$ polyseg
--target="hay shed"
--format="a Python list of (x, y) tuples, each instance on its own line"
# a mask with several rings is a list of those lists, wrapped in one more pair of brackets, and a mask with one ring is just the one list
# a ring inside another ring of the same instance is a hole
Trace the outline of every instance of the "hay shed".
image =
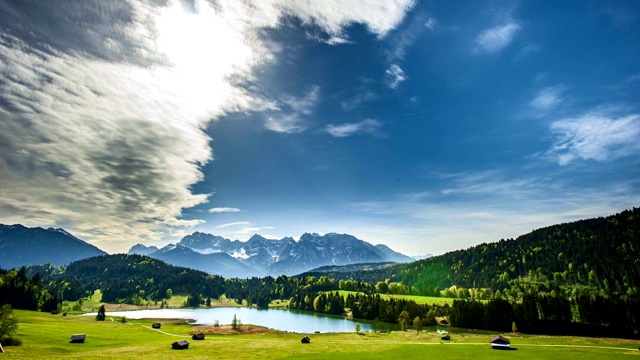
[(310, 338), (307, 336), (306, 336), (301, 339), (301, 343), (306, 344), (310, 343)]
[(187, 340), (182, 340), (172, 343), (172, 349), (177, 350), (181, 350), (188, 349), (189, 343)]
[(86, 334), (73, 334), (71, 337), (71, 343), (84, 343), (84, 342), (86, 338)]
[(511, 345), (509, 340), (501, 335), (495, 335), (490, 339), (490, 343), (493, 349), (497, 349), (502, 350), (509, 349)]

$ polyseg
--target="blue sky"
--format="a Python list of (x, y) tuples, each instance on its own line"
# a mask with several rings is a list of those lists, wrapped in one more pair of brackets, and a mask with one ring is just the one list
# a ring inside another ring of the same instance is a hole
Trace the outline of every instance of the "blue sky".
[(270, 238), (299, 237), (303, 232), (344, 233), (412, 255), (443, 252), (516, 236), (547, 225), (616, 213), (640, 204), (640, 6), (635, 1), (597, 2), (486, 1), (478, 2), (397, 0), (393, 1), (111, 1), (94, 1), (3, 1), (0, 10), (0, 223), (64, 228), (109, 252), (124, 252), (134, 243), (162, 246), (196, 230), (246, 241), (254, 232)]

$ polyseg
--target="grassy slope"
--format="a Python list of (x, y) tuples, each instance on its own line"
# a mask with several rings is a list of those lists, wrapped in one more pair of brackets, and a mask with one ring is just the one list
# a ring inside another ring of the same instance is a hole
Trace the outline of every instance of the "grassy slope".
[[(15, 311), (20, 320), (20, 327), (16, 337), (23, 339), (23, 346), (5, 348), (6, 353), (0, 356), (7, 359), (20, 358), (47, 358), (68, 359), (78, 358), (208, 358), (227, 359), (250, 358), (293, 359), (297, 358), (314, 359), (336, 358), (345, 359), (386, 359), (395, 358), (416, 359), (434, 356), (439, 359), (500, 358), (563, 359), (595, 359), (616, 358), (623, 354), (640, 355), (635, 341), (568, 337), (541, 337), (511, 336), (512, 344), (518, 348), (518, 352), (493, 350), (488, 346), (489, 333), (452, 333), (452, 342), (443, 345), (436, 333), (395, 332), (390, 334), (311, 334), (312, 344), (300, 345), (301, 334), (274, 332), (263, 334), (241, 335), (210, 335), (203, 341), (191, 341), (189, 336), (190, 326), (163, 324), (162, 333), (148, 329), (152, 321), (132, 321), (126, 324), (111, 321), (97, 322), (91, 317), (69, 316), (65, 317), (26, 311)], [(188, 339), (192, 343), (187, 351), (171, 350), (170, 343), (182, 339)], [(87, 333), (87, 341), (83, 344), (70, 344), (69, 340), (72, 333)]]

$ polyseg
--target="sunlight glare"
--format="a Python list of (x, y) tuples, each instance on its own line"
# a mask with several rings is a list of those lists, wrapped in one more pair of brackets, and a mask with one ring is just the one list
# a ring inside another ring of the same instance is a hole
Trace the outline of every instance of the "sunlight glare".
[(236, 91), (226, 78), (236, 71), (249, 68), (253, 51), (245, 42), (243, 34), (220, 16), (206, 2), (196, 1), (195, 12), (189, 13), (175, 0), (171, 5), (163, 9), (157, 17), (156, 26), (158, 32), (157, 47), (166, 57), (170, 64), (169, 68), (158, 75), (164, 87), (185, 103), (187, 109), (199, 117), (210, 116), (224, 106)]

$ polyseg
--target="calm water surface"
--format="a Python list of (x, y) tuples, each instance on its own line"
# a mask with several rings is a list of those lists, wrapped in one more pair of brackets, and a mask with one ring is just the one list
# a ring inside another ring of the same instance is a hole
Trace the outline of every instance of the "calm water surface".
[[(221, 324), (231, 324), (234, 315), (244, 324), (253, 324), (290, 332), (311, 333), (316, 331), (325, 332), (354, 332), (356, 322), (348, 319), (325, 316), (317, 313), (272, 309), (261, 309), (241, 307), (219, 307), (206, 309), (162, 309), (107, 312), (107, 317), (120, 317), (124, 316), (129, 319), (142, 319), (146, 318), (163, 319), (194, 319), (198, 325), (212, 325), (217, 321)], [(373, 330), (373, 325), (361, 322), (361, 331)], [(96, 316), (94, 312), (86, 316)]]

